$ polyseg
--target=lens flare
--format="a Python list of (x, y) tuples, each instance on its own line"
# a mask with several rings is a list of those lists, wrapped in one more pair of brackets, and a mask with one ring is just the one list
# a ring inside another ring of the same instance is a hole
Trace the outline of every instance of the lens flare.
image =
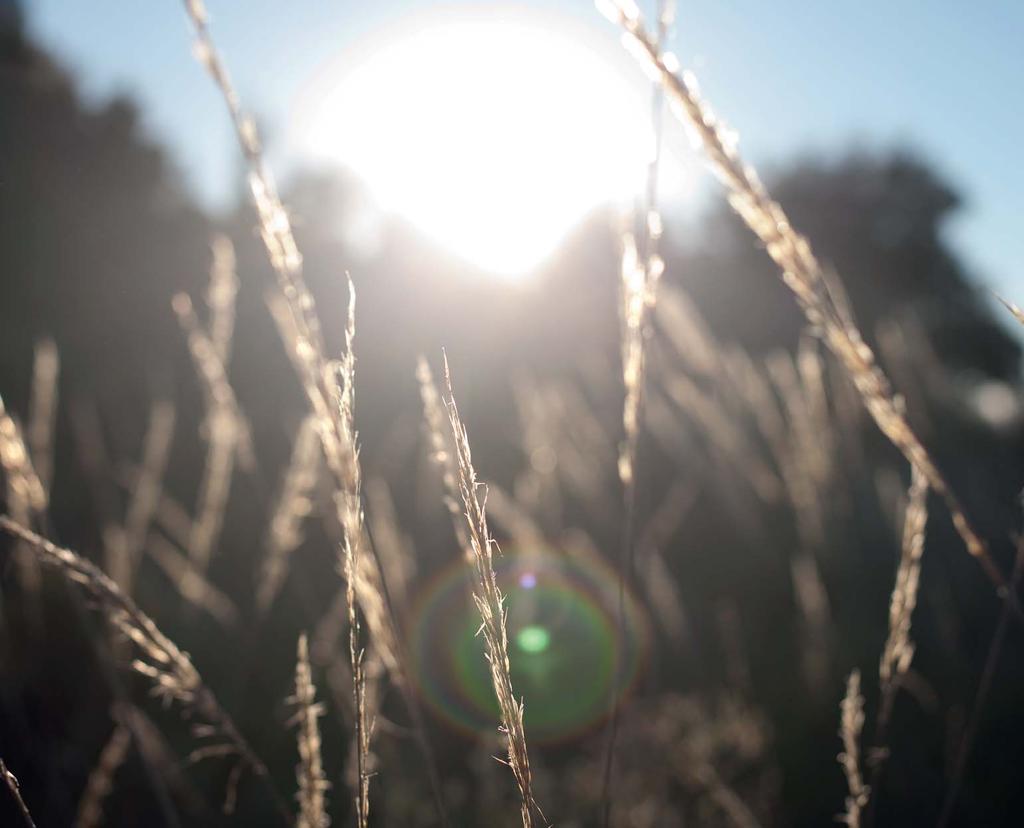
[(291, 141), (297, 152), (316, 162), (346, 165), (365, 182), (375, 202), (385, 211), (404, 217), (430, 238), (485, 271), (511, 279), (526, 277), (548, 259), (571, 230), (597, 205), (630, 201), (643, 178), (650, 141), (647, 126), (650, 93), (622, 51), (570, 15), (509, 4), (488, 4), (474, 12), (464, 3), (457, 20), (445, 10), (410, 14), (372, 34), (319, 69), (309, 80), (298, 103)]
[[(535, 550), (509, 551), (494, 560), (498, 583), (506, 597), (509, 655), (514, 691), (525, 700), (525, 725), (528, 737), (541, 742), (565, 741), (589, 730), (607, 714), (609, 699), (621, 700), (639, 674), (647, 646), (647, 624), (633, 596), (626, 594), (624, 628), (617, 621), (618, 587), (616, 574), (600, 559)], [(419, 688), (431, 707), (452, 725), (473, 732), (493, 730), (499, 718), (482, 639), (476, 634), (481, 620), (471, 598), (472, 573), (461, 560), (433, 580), (418, 598), (411, 621), (414, 667)]]
[(520, 649), (527, 653), (540, 653), (547, 649), (551, 641), (551, 637), (549, 632), (544, 627), (536, 625), (529, 625), (524, 627), (517, 633), (516, 641)]

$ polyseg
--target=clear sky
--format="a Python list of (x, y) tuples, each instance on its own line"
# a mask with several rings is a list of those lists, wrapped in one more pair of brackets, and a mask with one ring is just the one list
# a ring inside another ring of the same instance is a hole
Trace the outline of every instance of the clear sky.
[[(851, 146), (911, 145), (933, 162), (966, 195), (967, 207), (949, 231), (983, 282), (1024, 303), (1024, 167), (1018, 157), (1024, 131), (1024, 4), (1018, 0), (859, 0), (855, 2), (813, 2), (809, 0), (681, 0), (672, 48), (685, 66), (695, 70), (707, 99), (740, 136), (740, 146), (756, 164), (770, 165), (806, 151), (822, 153)], [(167, 146), (190, 186), (209, 204), (223, 203), (235, 181), (237, 164), (222, 106), (190, 54), (188, 29), (179, 0), (36, 0), (27, 4), (30, 30), (75, 73), (84, 92), (96, 100), (124, 91), (140, 101), (148, 131)], [(489, 2), (435, 4), (424, 0), (207, 0), (213, 28), (244, 99), (261, 118), (280, 166), (296, 162), (294, 148), (277, 125), (289, 123), (313, 77), (380, 31), (407, 16), (434, 10), (488, 12)], [(521, 5), (564, 17), (570, 26), (586, 26), (612, 57), (619, 51), (616, 31), (586, 0), (552, 0)]]

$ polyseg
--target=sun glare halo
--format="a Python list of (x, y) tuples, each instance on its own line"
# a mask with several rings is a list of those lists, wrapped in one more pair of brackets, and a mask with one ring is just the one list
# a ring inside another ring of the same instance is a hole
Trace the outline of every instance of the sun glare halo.
[(300, 103), (298, 141), (308, 157), (351, 169), (363, 180), (380, 208), (403, 217), (446, 248), (487, 271), (513, 278), (528, 273), (552, 253), (570, 228), (596, 205), (630, 198), (639, 188), (650, 147), (648, 92), (609, 44), (588, 42), (592, 34), (575, 22), (518, 11), (474, 20), (420, 19), (366, 40), (315, 79)]

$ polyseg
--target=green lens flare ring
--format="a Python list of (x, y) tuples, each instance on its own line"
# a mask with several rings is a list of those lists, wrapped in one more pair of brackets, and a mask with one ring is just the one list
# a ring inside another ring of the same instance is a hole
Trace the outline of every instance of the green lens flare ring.
[[(581, 553), (570, 554), (544, 549), (510, 549), (494, 559), (499, 588), (506, 597), (509, 656), (514, 692), (524, 700), (527, 737), (540, 742), (563, 742), (590, 731), (608, 714), (610, 699), (617, 705), (634, 684), (644, 664), (648, 646), (648, 624), (634, 596), (626, 591), (624, 625), (618, 625), (618, 575), (599, 557)], [(473, 571), (461, 558), (430, 581), (419, 595), (408, 623), (416, 685), (432, 710), (456, 729), (472, 733), (494, 731), (499, 715), (481, 636), (477, 635), (481, 620), (472, 600)]]
[(545, 627), (538, 625), (526, 625), (520, 629), (516, 635), (516, 642), (520, 650), (526, 653), (534, 654), (544, 652), (550, 644), (551, 638), (549, 631)]

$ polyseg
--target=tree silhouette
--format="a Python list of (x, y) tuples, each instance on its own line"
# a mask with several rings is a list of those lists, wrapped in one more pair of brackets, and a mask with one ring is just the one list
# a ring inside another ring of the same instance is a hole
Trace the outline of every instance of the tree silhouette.
[(136, 108), (128, 99), (118, 98), (96, 109), (82, 104), (68, 75), (24, 36), (16, 8), (8, 4), (0, 44), (0, 241), (4, 252), (0, 322), (5, 332), (5, 347), (0, 355), (0, 372), (8, 394), (21, 393), (34, 339), (46, 334), (55, 338), (65, 361), (65, 375), (95, 397), (122, 405), (133, 399), (135, 407), (152, 392), (148, 374), (166, 360), (167, 348), (175, 344), (174, 320), (167, 307), (175, 290), (201, 283), (208, 261), (206, 221), (179, 185), (179, 179), (162, 150), (143, 136)]

